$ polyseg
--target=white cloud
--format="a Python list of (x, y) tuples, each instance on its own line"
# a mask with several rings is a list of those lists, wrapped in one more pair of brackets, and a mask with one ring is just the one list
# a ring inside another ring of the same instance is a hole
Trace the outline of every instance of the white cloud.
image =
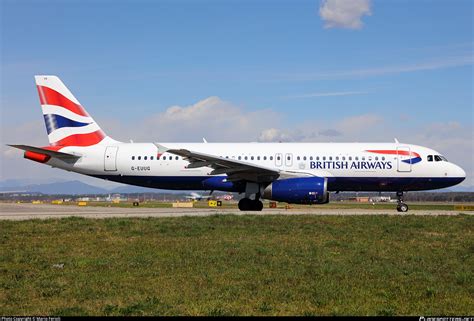
[(324, 72), (310, 72), (300, 73), (284, 74), (274, 77), (273, 79), (288, 81), (328, 80), (333, 79), (349, 79), (382, 76), (393, 74), (411, 73), (415, 72), (436, 70), (466, 66), (471, 66), (474, 62), (474, 56), (470, 55), (464, 56), (457, 56), (434, 59), (408, 64), (400, 65), (385, 66), (370, 68), (328, 71)]
[(325, 24), (325, 28), (335, 28), (358, 29), (362, 28), (363, 24), (361, 20), (362, 16), (367, 15), (371, 16), (370, 0), (323, 0), (320, 6), (319, 13)]
[(284, 142), (293, 141), (294, 139), (294, 135), (288, 131), (281, 130), (276, 128), (270, 128), (262, 131), (259, 136), (258, 141), (263, 142), (275, 142), (286, 141)]
[(110, 127), (101, 126), (108, 134), (118, 140), (127, 141), (131, 138), (135, 141), (161, 141), (200, 142), (203, 136), (210, 142), (215, 141), (249, 141), (257, 139), (261, 131), (272, 126), (279, 125), (281, 115), (269, 109), (263, 109), (248, 111), (241, 107), (213, 96), (188, 106), (171, 106), (164, 111), (150, 116), (136, 124), (109, 123)]

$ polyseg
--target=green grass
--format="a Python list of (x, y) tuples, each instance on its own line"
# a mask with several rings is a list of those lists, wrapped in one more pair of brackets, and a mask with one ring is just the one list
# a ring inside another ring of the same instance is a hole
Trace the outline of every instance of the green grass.
[(0, 221), (0, 314), (5, 315), (350, 315), (474, 315), (474, 217), (469, 215), (431, 217), (427, 216), (227, 216), (133, 219), (108, 219), (100, 220), (72, 218), (54, 220)]

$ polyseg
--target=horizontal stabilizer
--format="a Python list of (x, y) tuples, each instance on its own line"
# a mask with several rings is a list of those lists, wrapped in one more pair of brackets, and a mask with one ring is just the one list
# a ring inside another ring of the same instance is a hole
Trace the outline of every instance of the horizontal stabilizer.
[(44, 148), (37, 147), (25, 145), (7, 145), (9, 146), (23, 150), (46, 155), (56, 158), (66, 160), (75, 160), (80, 158), (82, 156), (79, 156), (67, 153), (56, 151), (51, 150)]

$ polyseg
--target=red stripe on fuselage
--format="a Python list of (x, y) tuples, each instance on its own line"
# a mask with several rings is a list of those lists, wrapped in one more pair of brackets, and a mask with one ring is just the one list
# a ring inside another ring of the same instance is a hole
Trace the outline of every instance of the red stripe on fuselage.
[(52, 146), (61, 148), (67, 146), (89, 146), (97, 144), (103, 140), (107, 136), (100, 130), (94, 132), (86, 134), (79, 134), (71, 135), (54, 143)]
[(420, 155), (418, 153), (400, 150), (367, 150), (365, 151), (375, 153), (382, 154), (399, 155), (412, 156), (416, 157), (420, 157)]
[(41, 105), (46, 105), (44, 104), (59, 106), (67, 109), (79, 115), (90, 117), (87, 113), (82, 107), (81, 105), (75, 103), (60, 93), (48, 87), (42, 86), (36, 86), (39, 94), (40, 100)]

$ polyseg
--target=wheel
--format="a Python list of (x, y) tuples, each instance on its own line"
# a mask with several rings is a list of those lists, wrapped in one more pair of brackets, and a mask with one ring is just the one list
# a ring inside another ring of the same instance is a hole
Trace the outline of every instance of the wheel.
[(400, 212), (407, 212), (408, 210), (408, 205), (404, 203), (400, 203), (398, 207)]
[(259, 200), (252, 200), (248, 198), (244, 198), (239, 201), (238, 206), (239, 210), (244, 211), (261, 211), (263, 208), (263, 203)]
[(251, 200), (248, 198), (244, 198), (239, 201), (238, 206), (239, 210), (244, 211), (251, 210), (252, 204), (251, 205)]

